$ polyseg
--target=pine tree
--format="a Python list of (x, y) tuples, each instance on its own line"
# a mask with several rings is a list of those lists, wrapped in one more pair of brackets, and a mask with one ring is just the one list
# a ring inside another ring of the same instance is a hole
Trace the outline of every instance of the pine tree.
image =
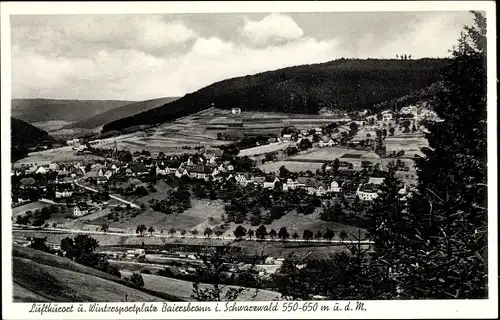
[[(475, 17), (475, 27), (466, 27), (453, 51), (452, 63), (442, 71), (443, 88), (433, 102), (433, 109), (443, 121), (427, 123), (429, 148), (423, 150), (426, 157), (418, 159), (419, 190), (410, 202), (410, 208), (404, 217), (405, 221), (396, 232), (395, 236), (401, 243), (398, 248), (397, 255), (392, 257), (389, 263), (393, 268), (391, 275), (392, 279), (399, 283), (400, 296), (406, 299), (424, 298), (445, 299), (453, 298), (460, 299), (483, 298), (487, 296), (487, 220), (486, 197), (487, 167), (486, 150), (486, 20), (479, 12), (472, 12)], [(383, 250), (387, 250), (390, 243), (385, 243)]]

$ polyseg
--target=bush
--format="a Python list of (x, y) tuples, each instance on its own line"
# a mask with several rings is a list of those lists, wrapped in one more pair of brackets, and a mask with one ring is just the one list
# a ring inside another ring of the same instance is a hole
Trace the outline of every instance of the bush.
[(144, 283), (142, 275), (139, 273), (134, 273), (129, 277), (125, 277), (125, 280), (130, 281), (134, 286), (139, 288), (144, 286)]

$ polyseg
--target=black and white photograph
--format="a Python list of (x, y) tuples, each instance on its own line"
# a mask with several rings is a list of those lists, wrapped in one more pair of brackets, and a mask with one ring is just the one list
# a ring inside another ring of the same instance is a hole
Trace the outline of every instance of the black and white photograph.
[(278, 312), (273, 317), (290, 317), (295, 312), (329, 312), (334, 318), (335, 305), (326, 301), (351, 301), (352, 312), (361, 312), (372, 301), (496, 301), (498, 292), (496, 216), (496, 105), (495, 72), (496, 39), (488, 36), (497, 25), (491, 14), (470, 4), (459, 10), (393, 9), (383, 5), (364, 12), (364, 5), (350, 10), (288, 10), (284, 2), (275, 10), (237, 10), (196, 12), (194, 2), (186, 12), (158, 11), (119, 12), (120, 3), (107, 4), (116, 12), (79, 11), (76, 3), (71, 12), (9, 13), (2, 20), (2, 72), (11, 80), (2, 92), (2, 129), (2, 167), (2, 219), (3, 285), (8, 285), (6, 304), (26, 306), (26, 316), (63, 317), (56, 305), (89, 305), (86, 317), (99, 317), (106, 303), (156, 303), (160, 306), (188, 305), (211, 306), (211, 312), (241, 311), (239, 302), (258, 302)]

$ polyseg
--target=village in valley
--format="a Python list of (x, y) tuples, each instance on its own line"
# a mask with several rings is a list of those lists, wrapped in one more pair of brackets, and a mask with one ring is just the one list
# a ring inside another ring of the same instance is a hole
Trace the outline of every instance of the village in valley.
[[(248, 116), (239, 108), (220, 110), (213, 108), (203, 112), (205, 118), (229, 124), (240, 123), (236, 130), (230, 125), (213, 135), (222, 145), (179, 146), (177, 152), (167, 148), (163, 151), (134, 150), (120, 149), (117, 144), (143, 140), (201, 115), (173, 122), (166, 128), (151, 128), (147, 136), (142, 133), (96, 140), (68, 139), (64, 160), (30, 164), (30, 159), (44, 159), (36, 154), (55, 153), (57, 149), (33, 153), (12, 167), (12, 218), (15, 241), (26, 246), (44, 237), (53, 250), (62, 250), (58, 242), (62, 235), (83, 232), (99, 239), (100, 243), (111, 246), (100, 246), (101, 253), (119, 266), (135, 263), (165, 272), (172, 275), (173, 262), (187, 259), (187, 266), (175, 268), (181, 280), (194, 271), (192, 246), (220, 243), (229, 241), (266, 242), (266, 253), (259, 271), (261, 275), (275, 272), (292, 249), (287, 249), (287, 243), (300, 243), (307, 254), (322, 255), (326, 250), (341, 251), (345, 244), (357, 242), (369, 247), (370, 242), (365, 235), (367, 222), (366, 210), (376, 197), (389, 171), (402, 182), (398, 195), (403, 205), (410, 196), (418, 178), (412, 160), (419, 155), (420, 146), (425, 145), (423, 120), (438, 120), (424, 105), (408, 106), (371, 115), (366, 111), (307, 121), (284, 122), (280, 127), (269, 130), (263, 124), (262, 131), (246, 130)], [(163, 244), (173, 245), (167, 251), (158, 249)], [(252, 114), (251, 125), (258, 123)]]
[[(11, 212), (4, 217), (9, 238), (12, 302), (46, 303), (77, 302), (172, 302), (222, 302), (224, 306), (253, 301), (293, 306), (327, 306), (329, 301), (456, 299), (471, 300), (491, 297), (488, 274), (489, 240), (488, 187), (496, 183), (488, 178), (486, 43), (486, 17), (480, 12), (353, 12), (311, 13), (236, 13), (55, 16), (42, 15), (10, 16), (13, 53), (12, 98), (10, 102), (10, 157), (4, 157)], [(421, 29), (443, 24), (441, 39), (430, 39)], [(409, 26), (398, 35), (388, 32), (388, 24)]]

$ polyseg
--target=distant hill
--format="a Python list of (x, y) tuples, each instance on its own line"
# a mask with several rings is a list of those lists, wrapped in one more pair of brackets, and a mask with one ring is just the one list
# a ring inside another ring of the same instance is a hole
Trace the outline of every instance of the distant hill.
[(128, 286), (125, 280), (91, 268), (76, 263), (68, 259), (14, 244), (12, 262), (14, 288), (13, 293), (15, 302), (90, 302), (119, 302), (124, 300), (126, 294), (129, 301), (161, 302), (165, 300), (149, 293)]
[(212, 106), (225, 109), (238, 107), (245, 111), (259, 111), (316, 114), (322, 108), (348, 111), (352, 110), (371, 109), (376, 104), (403, 96), (427, 86), (439, 80), (439, 71), (449, 63), (449, 59), (389, 60), (371, 59), (364, 60), (356, 59), (340, 59), (326, 63), (298, 66), (220, 81), (162, 106), (106, 124), (102, 131), (118, 130), (137, 125), (162, 123), (197, 112)]
[(177, 97), (164, 97), (166, 98), (161, 98), (138, 102), (127, 104), (113, 109), (99, 114), (95, 116), (81, 120), (77, 122), (63, 127), (62, 129), (71, 128), (94, 129), (116, 120), (127, 117), (132, 116), (138, 113), (146, 111), (163, 105), (179, 98)]
[(11, 115), (29, 123), (60, 120), (69, 121), (79, 121), (133, 102), (135, 101), (101, 100), (67, 100), (45, 99), (12, 99)]

